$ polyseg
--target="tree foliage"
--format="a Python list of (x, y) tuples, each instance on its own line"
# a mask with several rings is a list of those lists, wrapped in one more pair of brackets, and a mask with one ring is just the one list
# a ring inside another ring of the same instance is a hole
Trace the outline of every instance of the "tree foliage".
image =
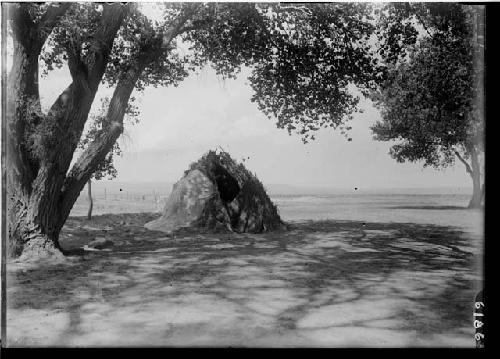
[[(243, 3), (239, 4), (211, 3), (198, 5), (189, 11), (186, 4), (157, 4), (164, 14), (162, 22), (153, 21), (143, 14), (138, 6), (132, 6), (125, 22), (116, 35), (102, 82), (109, 86), (115, 86), (122, 77), (148, 53), (155, 53), (154, 59), (145, 66), (135, 84), (135, 91), (142, 91), (148, 86), (175, 86), (193, 71), (207, 65), (211, 66), (223, 77), (235, 78), (243, 66), (252, 67), (250, 83), (255, 92), (252, 99), (267, 116), (277, 120), (277, 126), (300, 135), (305, 142), (314, 138), (313, 132), (323, 127), (339, 128), (343, 132), (351, 128), (347, 124), (360, 99), (348, 87), (354, 84), (363, 90), (373, 88), (376, 78), (381, 75), (377, 60), (372, 55), (368, 41), (375, 29), (371, 6), (367, 4), (298, 4), (292, 5)], [(100, 4), (74, 4), (49, 39), (50, 50), (43, 53), (45, 71), (70, 61), (68, 48), (78, 53), (83, 63), (91, 60), (87, 58), (99, 23), (98, 19), (103, 10)], [(179, 36), (167, 46), (163, 46), (166, 25), (174, 23), (186, 10), (191, 14), (179, 31)]]
[(315, 4), (305, 9), (298, 17), (285, 10), (273, 14), (268, 20), (271, 24), (272, 32), (270, 50), (267, 55), (268, 61), (259, 62), (250, 78), (251, 85), (255, 92), (252, 99), (269, 118), (277, 118), (277, 126), (300, 135), (304, 142), (314, 139), (314, 132), (322, 128), (339, 128), (342, 133), (350, 129), (348, 122), (357, 108), (359, 97), (353, 94), (351, 86), (356, 86), (364, 91), (373, 87), (376, 79), (380, 74), (377, 58), (373, 57), (368, 41), (374, 30), (370, 4), (345, 3), (347, 4)]
[[(479, 87), (477, 81), (478, 73), (474, 63), (476, 54), (474, 46), (473, 29), (474, 24), (469, 14), (463, 5), (453, 4), (398, 4), (389, 6), (395, 15), (390, 17), (392, 24), (384, 24), (387, 28), (385, 42), (381, 49), (382, 54), (387, 54), (387, 67), (386, 76), (380, 87), (380, 91), (373, 96), (376, 106), (381, 110), (382, 120), (372, 127), (376, 139), (384, 141), (401, 141), (391, 148), (390, 154), (399, 161), (423, 161), (425, 166), (441, 167), (453, 164), (457, 150), (469, 157), (467, 148), (473, 145), (482, 147), (483, 120), (478, 111), (477, 102)], [(414, 31), (408, 30), (406, 26), (414, 26), (420, 25), (424, 28), (422, 37), (418, 42)], [(400, 21), (400, 17), (406, 18), (406, 22)]]
[(380, 19), (382, 25), (380, 53), (385, 60), (386, 68), (384, 76), (372, 98), (382, 117), (372, 128), (376, 140), (398, 142), (390, 148), (390, 155), (398, 161), (423, 161), (424, 165), (440, 168), (454, 164), (456, 159), (463, 163), (473, 182), (473, 195), (468, 207), (479, 207), (484, 195), (484, 188), (481, 184), (481, 168), (480, 153), (484, 151), (484, 13), (481, 7), (468, 5), (436, 3), (430, 4), (394, 4), (386, 6)]

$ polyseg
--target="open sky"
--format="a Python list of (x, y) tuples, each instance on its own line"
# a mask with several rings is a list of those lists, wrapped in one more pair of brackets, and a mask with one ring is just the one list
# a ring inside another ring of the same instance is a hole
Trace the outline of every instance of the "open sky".
[[(276, 127), (275, 119), (269, 119), (258, 110), (257, 105), (250, 101), (252, 91), (246, 80), (250, 70), (245, 68), (236, 80), (223, 80), (207, 67), (199, 73), (192, 74), (177, 87), (157, 88), (148, 88), (141, 94), (135, 94), (140, 111), (140, 122), (135, 125), (126, 125), (125, 134), (119, 139), (124, 156), (116, 158), (115, 165), (118, 171), (117, 182), (176, 182), (191, 162), (195, 161), (209, 150), (220, 146), (238, 160), (245, 159), (245, 165), (261, 179), (264, 184), (273, 185), (281, 184), (294, 186), (368, 189), (372, 188), (471, 187), (471, 181), (461, 163), (443, 170), (423, 169), (421, 163), (398, 163), (387, 154), (392, 143), (374, 141), (369, 127), (381, 118), (369, 100), (362, 100), (360, 106), (364, 111), (355, 115), (350, 133), (351, 142), (331, 129), (319, 131), (314, 142), (304, 145), (299, 137)], [(39, 79), (43, 106), (49, 107), (59, 94), (70, 82), (69, 69), (65, 68), (50, 73), (48, 77)], [(99, 97), (112, 95), (112, 90), (101, 86), (92, 110), (97, 111), (100, 103)], [(152, 4), (143, 10), (148, 16), (158, 14)]]
[[(275, 120), (265, 117), (250, 100), (252, 92), (246, 79), (250, 71), (245, 68), (237, 80), (222, 80), (208, 67), (197, 74), (192, 74), (177, 87), (159, 88), (149, 88), (142, 94), (137, 95), (140, 112), (140, 124), (126, 126), (125, 133), (120, 140), (124, 155), (116, 160), (117, 182), (176, 182), (188, 165), (209, 150), (220, 146), (238, 160), (245, 158), (245, 165), (266, 184), (285, 184), (295, 186), (348, 188), (433, 187), (470, 187), (470, 180), (460, 162), (454, 167), (438, 171), (431, 168), (423, 169), (420, 163), (398, 163), (387, 154), (391, 143), (374, 141), (369, 127), (381, 117), (369, 100), (361, 100), (361, 107), (365, 112), (355, 115), (350, 134), (353, 140), (349, 142), (341, 135), (333, 130), (320, 131), (315, 142), (304, 145), (298, 135), (289, 136), (287, 132), (276, 127)], [(69, 70), (63, 68), (40, 80), (43, 105), (49, 106), (64, 87), (70, 83)], [(110, 89), (100, 89), (100, 96), (112, 94)], [(96, 100), (94, 110), (99, 106)]]

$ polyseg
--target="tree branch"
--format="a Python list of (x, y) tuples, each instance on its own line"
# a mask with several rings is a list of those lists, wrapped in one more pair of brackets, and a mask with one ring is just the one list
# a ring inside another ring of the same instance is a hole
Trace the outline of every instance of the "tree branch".
[(125, 5), (121, 3), (104, 3), (100, 25), (89, 48), (89, 52), (85, 58), (85, 62), (88, 69), (88, 79), (90, 87), (96, 90), (104, 74), (115, 37), (130, 9), (130, 4)]
[(68, 56), (68, 65), (72, 79), (76, 82), (81, 83), (79, 84), (87, 88), (88, 84), (87, 78), (88, 72), (86, 64), (82, 61), (81, 54), (81, 45), (69, 38), (66, 44), (65, 49)]
[(193, 30), (194, 28), (186, 26), (186, 24), (188, 21), (197, 11), (202, 5), (201, 3), (197, 3), (193, 4), (189, 4), (183, 9), (179, 15), (168, 28), (163, 35), (162, 47), (163, 49), (167, 48), (173, 39), (181, 33), (187, 31)]
[(473, 172), (472, 169), (465, 159), (462, 157), (458, 151), (454, 150), (454, 152), (458, 159), (465, 165), (467, 173), (469, 173), (472, 177)]
[(431, 34), (427, 26), (418, 13), (418, 9), (417, 11), (414, 11), (414, 15), (419, 22), (422, 26), (429, 36), (429, 37), (434, 38), (433, 34)]
[(61, 18), (72, 5), (69, 1), (64, 3), (51, 3), (48, 7), (45, 12), (41, 17), (40, 21), (38, 22), (37, 31), (39, 35), (39, 51), (40, 51), (48, 37)]
[(42, 15), (38, 23), (35, 23), (32, 16), (29, 11), (30, 8), (34, 8), (34, 4), (25, 3), (19, 4), (9, 4), (8, 7), (10, 18), (12, 21), (12, 27), (14, 35), (19, 42), (23, 44), (28, 51), (39, 54), (45, 42), (50, 34), (61, 18), (71, 5), (68, 1), (67, 3), (54, 3), (48, 6), (46, 10)]
[(68, 64), (72, 78), (73, 79), (88, 87), (95, 92), (103, 76), (115, 38), (129, 10), (130, 6), (119, 3), (104, 3), (102, 14), (99, 25), (96, 31), (93, 35), (93, 39), (89, 46), (89, 50), (85, 58), (82, 58), (82, 45), (79, 41), (68, 37), (65, 47), (66, 52), (68, 56)]
[(178, 20), (183, 22), (183, 24), (178, 30), (177, 35), (187, 32), (195, 30), (200, 30), (202, 29), (211, 22), (206, 16), (204, 19), (194, 19), (194, 15), (199, 11), (199, 9), (202, 5), (198, 3), (194, 5), (190, 4), (191, 6), (184, 10), (188, 12), (183, 14), (188, 15), (188, 18)]
[(106, 117), (107, 126), (103, 127), (97, 134), (93, 142), (85, 149), (71, 169), (66, 178), (60, 194), (60, 214), (63, 224), (79, 194), (100, 163), (104, 160), (105, 156), (111, 151), (116, 141), (123, 132), (123, 119), (130, 96), (134, 89), (137, 81), (146, 67), (160, 56), (163, 51), (168, 48), (172, 39), (180, 33), (184, 24), (198, 8), (199, 4), (195, 6), (190, 6), (184, 11), (174, 20), (169, 28), (161, 35), (161, 45), (156, 47), (152, 46), (143, 46), (149, 50), (140, 52), (137, 58), (118, 82), (111, 99)]
[[(68, 64), (73, 81), (68, 88), (64, 90), (54, 103), (49, 112), (61, 124), (57, 128), (63, 131), (71, 130), (72, 138), (71, 145), (74, 151), (83, 130), (92, 103), (105, 70), (114, 39), (131, 5), (124, 5), (119, 3), (103, 4), (103, 10), (98, 29), (94, 34), (87, 56), (83, 59), (81, 55), (81, 44), (76, 40), (69, 39), (65, 45), (68, 56)], [(69, 162), (62, 167), (69, 168)], [(75, 117), (71, 112), (79, 114)]]
[(287, 10), (287, 11), (291, 10), (301, 12), (308, 15), (312, 15), (311, 9), (310, 9), (305, 6), (298, 6), (288, 5), (288, 4), (285, 6), (280, 3), (278, 3), (278, 8), (281, 10)]
[(64, 3), (50, 3), (47, 9), (40, 19), (39, 24), (39, 29), (42, 30), (46, 27), (54, 27), (59, 20), (62, 15), (68, 10), (72, 3), (62, 2)]
[(128, 102), (131, 94), (139, 77), (150, 59), (149, 53), (143, 53), (141, 57), (137, 60), (136, 66), (131, 67), (120, 79), (113, 93), (106, 116), (106, 124), (96, 135), (94, 140), (85, 149), (71, 169), (66, 178), (60, 196), (60, 214), (63, 219), (67, 218), (71, 209), (79, 194), (98, 166), (112, 149), (116, 141), (123, 132), (123, 120)]

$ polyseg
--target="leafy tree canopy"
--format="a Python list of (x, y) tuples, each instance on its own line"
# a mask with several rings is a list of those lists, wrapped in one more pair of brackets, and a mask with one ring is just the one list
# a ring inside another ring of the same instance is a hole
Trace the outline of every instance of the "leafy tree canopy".
[[(136, 81), (135, 90), (140, 91), (149, 86), (177, 86), (189, 73), (207, 65), (212, 66), (220, 76), (235, 78), (243, 65), (253, 68), (249, 81), (255, 93), (252, 99), (265, 114), (276, 120), (278, 127), (301, 135), (304, 141), (314, 138), (313, 132), (323, 127), (339, 127), (343, 131), (350, 128), (346, 125), (360, 100), (348, 90), (349, 85), (356, 85), (363, 89), (373, 88), (378, 62), (372, 55), (368, 41), (375, 28), (370, 5), (353, 3), (337, 4), (291, 4), (215, 3), (201, 4), (163, 3), (156, 6), (163, 14), (163, 21), (154, 21), (143, 14), (139, 5), (131, 4), (128, 17), (116, 35), (102, 82), (115, 87), (119, 80), (149, 53), (154, 60), (149, 62)], [(103, 12), (101, 4), (75, 3), (67, 13), (59, 26), (54, 30), (42, 55), (45, 72), (72, 62), (71, 54), (76, 52), (83, 63), (92, 62), (90, 49), (100, 26), (99, 19)], [(175, 23), (182, 14), (189, 14), (189, 19), (178, 29), (179, 35), (167, 46), (162, 46), (169, 24)]]
[(266, 54), (267, 61), (263, 61), (257, 64), (250, 78), (251, 85), (255, 92), (252, 100), (258, 104), (259, 109), (271, 118), (277, 118), (277, 127), (286, 129), (290, 133), (295, 132), (301, 136), (304, 142), (314, 139), (314, 132), (322, 128), (339, 128), (342, 133), (351, 128), (347, 124), (356, 110), (360, 98), (352, 93), (350, 86), (355, 85), (363, 91), (372, 88), (379, 73), (378, 62), (372, 55), (369, 40), (375, 29), (370, 4), (350, 3), (346, 4), (313, 4), (297, 17), (287, 12), (279, 12), (270, 18), (273, 37)]
[[(466, 157), (470, 155), (470, 146), (482, 146), (483, 120), (478, 99), (481, 89), (479, 82), (481, 73), (478, 65), (472, 13), (465, 6), (457, 4), (391, 4), (382, 18), (386, 30), (380, 51), (384, 56), (387, 66), (386, 74), (378, 92), (372, 96), (381, 113), (383, 119), (372, 127), (376, 139), (384, 141), (400, 141), (392, 147), (389, 154), (399, 161), (423, 161), (425, 166), (442, 167), (454, 163), (455, 155)], [(423, 34), (419, 40), (416, 35), (418, 25)]]

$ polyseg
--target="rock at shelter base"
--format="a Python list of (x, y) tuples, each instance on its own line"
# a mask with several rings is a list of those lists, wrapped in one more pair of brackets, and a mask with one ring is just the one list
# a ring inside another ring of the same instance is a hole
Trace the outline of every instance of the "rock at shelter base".
[(279, 215), (277, 209), (267, 194), (261, 182), (245, 168), (243, 164), (235, 162), (227, 152), (222, 152), (209, 151), (199, 160), (191, 165), (182, 178), (174, 185), (163, 210), (161, 217), (153, 221), (146, 223), (145, 227), (151, 230), (156, 230), (171, 233), (182, 230), (195, 229), (204, 232), (220, 232), (227, 231), (241, 233), (259, 233), (284, 228), (284, 224)]

